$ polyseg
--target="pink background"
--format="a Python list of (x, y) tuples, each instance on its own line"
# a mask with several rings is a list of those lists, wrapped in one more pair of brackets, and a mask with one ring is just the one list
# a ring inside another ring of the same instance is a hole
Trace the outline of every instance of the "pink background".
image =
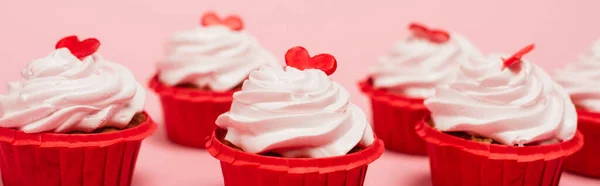
[[(417, 21), (441, 28), (448, 28), (465, 35), (486, 52), (499, 51), (512, 52), (530, 43), (536, 43), (538, 48), (527, 57), (548, 71), (575, 60), (579, 52), (587, 49), (600, 33), (600, 26), (596, 26), (600, 2), (593, 0), (568, 1), (560, 0), (452, 0), (422, 0), (418, 1), (392, 0), (353, 1), (347, 0), (314, 0), (294, 1), (272, 0), (172, 0), (168, 1), (132, 0), (106, 0), (102, 1), (62, 0), (43, 1), (35, 0), (0, 0), (0, 53), (3, 57), (0, 72), (0, 83), (19, 79), (19, 70), (32, 60), (47, 55), (52, 49), (57, 40), (68, 34), (77, 34), (83, 37), (98, 37), (102, 43), (100, 52), (107, 58), (124, 64), (132, 69), (140, 81), (146, 81), (154, 72), (154, 62), (160, 58), (164, 40), (175, 30), (193, 28), (198, 24), (199, 16), (206, 10), (215, 10), (222, 13), (238, 13), (245, 21), (247, 30), (260, 39), (263, 45), (282, 58), (285, 51), (292, 46), (303, 45), (313, 53), (327, 52), (335, 55), (339, 63), (338, 72), (332, 77), (348, 89), (353, 95), (353, 101), (369, 112), (367, 100), (357, 91), (356, 81), (366, 76), (366, 67), (375, 64), (376, 57), (389, 49), (395, 41), (406, 36), (406, 25), (411, 21)], [(140, 157), (134, 185), (202, 185), (217, 186), (222, 184), (218, 163), (203, 151), (176, 146), (166, 141), (162, 130), (147, 140)], [(371, 166), (366, 185), (429, 185), (427, 158), (388, 153)], [(563, 185), (600, 185), (600, 181), (567, 174), (563, 176)], [(160, 122), (162, 118), (156, 97), (150, 93), (147, 107), (150, 113)]]

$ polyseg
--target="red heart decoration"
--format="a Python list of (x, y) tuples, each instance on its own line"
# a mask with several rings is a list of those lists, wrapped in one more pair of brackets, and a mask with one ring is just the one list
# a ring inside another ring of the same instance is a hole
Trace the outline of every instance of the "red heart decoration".
[(221, 25), (226, 26), (233, 30), (239, 31), (243, 29), (243, 22), (239, 16), (235, 15), (230, 15), (225, 18), (226, 19), (221, 19), (216, 13), (212, 12), (207, 12), (202, 16), (201, 20), (201, 24), (204, 26)]
[(412, 31), (414, 36), (421, 38), (427, 38), (429, 34), (429, 29), (422, 25), (414, 23), (411, 23), (409, 26), (409, 30)]
[(445, 31), (441, 30), (433, 30), (429, 32), (429, 40), (435, 43), (443, 43), (449, 40), (450, 39), (450, 35)]
[(337, 62), (334, 56), (327, 54), (319, 54), (311, 58), (309, 54), (305, 48), (300, 46), (295, 47), (291, 48), (287, 51), (285, 55), (286, 65), (296, 68), (300, 70), (311, 69), (318, 69), (324, 72), (328, 75), (332, 74), (336, 71), (337, 67)]
[(534, 44), (531, 44), (523, 48), (517, 52), (507, 59), (502, 59), (503, 61), (503, 69), (506, 68), (508, 68), (517, 63), (521, 61), (522, 56), (530, 52), (535, 48)]
[(450, 39), (450, 35), (447, 31), (441, 30), (436, 30), (430, 29), (420, 24), (415, 23), (411, 23), (409, 26), (409, 30), (411, 30), (412, 31), (414, 36), (419, 38), (423, 38), (435, 43), (442, 43), (446, 42)]
[(72, 54), (78, 58), (81, 59), (93, 54), (97, 51), (100, 45), (100, 41), (95, 38), (89, 38), (82, 41), (79, 40), (77, 36), (73, 35), (74, 36), (68, 36), (63, 38), (56, 43), (55, 48), (56, 49), (62, 48), (66, 48), (69, 49)]

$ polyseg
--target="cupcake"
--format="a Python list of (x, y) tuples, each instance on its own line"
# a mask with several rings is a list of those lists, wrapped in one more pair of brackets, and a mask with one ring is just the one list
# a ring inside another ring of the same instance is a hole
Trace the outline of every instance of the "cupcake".
[(87, 185), (122, 186), (130, 184), (138, 153), (143, 139), (151, 135), (156, 128), (156, 124), (151, 119), (143, 110), (146, 96), (145, 90), (135, 79), (133, 74), (124, 66), (104, 59), (96, 52), (100, 45), (99, 40), (92, 38), (81, 41), (74, 35), (62, 39), (56, 45), (56, 49), (46, 57), (32, 61), (21, 71), (22, 81), (9, 83), (7, 93), (0, 96), (0, 169), (4, 186), (41, 185)]
[(414, 126), (429, 114), (423, 103), (424, 99), (431, 96), (435, 93), (435, 86), (450, 82), (454, 79), (460, 64), (473, 56), (479, 56), (483, 55), (467, 40), (458, 34), (439, 30), (430, 29), (418, 24), (411, 24), (409, 28), (412, 34), (408, 39), (398, 42), (394, 48), (387, 54), (380, 58), (378, 65), (371, 69), (369, 77), (365, 80), (359, 83), (362, 92), (370, 98), (372, 106), (373, 125), (375, 133), (384, 141), (387, 149), (398, 152), (420, 155), (426, 155), (425, 143), (414, 133)]
[(593, 145), (600, 143), (600, 85), (599, 81), (600, 79), (600, 40), (595, 43), (590, 51), (582, 55), (579, 63), (570, 64), (554, 73), (554, 77), (558, 83), (562, 85), (577, 108), (578, 118), (578, 130), (585, 135), (585, 145), (581, 150), (568, 158), (565, 163), (565, 169), (571, 172), (577, 173), (588, 176), (600, 178), (600, 161), (597, 157), (600, 152)]
[(217, 128), (207, 144), (208, 152), (221, 162), (225, 186), (266, 185), (331, 186), (356, 186), (363, 185), (368, 165), (380, 157), (384, 150), (383, 142), (375, 137), (365, 115), (361, 109), (350, 102), (350, 93), (328, 77), (336, 69), (336, 59), (328, 54), (320, 54), (311, 58), (306, 50), (300, 46), (289, 49), (285, 57), (287, 65), (284, 69), (265, 66), (251, 73), (248, 80), (244, 81), (241, 91), (235, 93), (230, 111), (219, 116), (216, 122)]
[(544, 70), (521, 57), (533, 49), (533, 44), (511, 56), (493, 55), (484, 60), (475, 60), (462, 64), (456, 80), (446, 85), (437, 86), (435, 95), (425, 100), (424, 104), (431, 112), (431, 119), (420, 123), (416, 128), (417, 133), (426, 143), (430, 161), (432, 182), (434, 186), (445, 185), (558, 185), (562, 171), (564, 159), (581, 148), (583, 144), (583, 136), (577, 130), (577, 116), (575, 108), (564, 89), (553, 80)]
[(194, 29), (176, 32), (166, 44), (166, 57), (157, 64), (158, 70), (156, 75), (150, 82), (150, 87), (158, 94), (162, 105), (167, 134), (170, 140), (182, 145), (199, 148), (204, 148), (204, 144), (215, 128), (214, 122), (219, 115), (229, 110), (232, 100), (232, 94), (240, 89), (242, 82), (248, 77), (249, 73), (263, 65), (281, 66), (273, 55), (259, 44), (255, 37), (242, 30), (244, 25), (238, 16), (232, 16), (222, 19), (210, 11), (202, 17), (201, 26)]

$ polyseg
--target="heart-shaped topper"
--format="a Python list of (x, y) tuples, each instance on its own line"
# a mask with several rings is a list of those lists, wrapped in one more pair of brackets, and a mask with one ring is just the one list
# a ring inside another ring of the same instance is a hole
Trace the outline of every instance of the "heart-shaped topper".
[(409, 30), (411, 30), (412, 31), (414, 36), (420, 38), (426, 39), (432, 42), (437, 43), (442, 43), (446, 42), (450, 39), (450, 35), (447, 31), (435, 29), (430, 29), (421, 24), (415, 23), (411, 23), (409, 26)]
[(535, 48), (534, 44), (531, 44), (523, 48), (508, 58), (506, 59), (502, 59), (503, 61), (503, 69), (508, 68), (517, 63), (522, 61), (521, 60), (522, 56), (530, 52)]
[(71, 36), (67, 36), (58, 41), (55, 46), (55, 49), (64, 48), (65, 48), (69, 49), (72, 54), (81, 60), (82, 59), (86, 57), (95, 53), (98, 49), (100, 45), (100, 43), (98, 39), (94, 38), (89, 38), (82, 41), (79, 40), (77, 36), (73, 35)]
[(235, 15), (230, 15), (226, 17), (223, 19), (218, 16), (215, 12), (207, 12), (202, 16), (201, 20), (201, 24), (204, 26), (221, 25), (228, 27), (232, 30), (238, 31), (242, 30), (244, 26), (243, 22), (239, 16)]
[(337, 66), (337, 62), (334, 56), (327, 54), (319, 54), (315, 56), (311, 57), (308, 52), (305, 48), (300, 46), (295, 47), (291, 48), (287, 51), (285, 55), (286, 65), (296, 68), (300, 70), (311, 69), (318, 69), (324, 72), (328, 75), (333, 74), (336, 70)]

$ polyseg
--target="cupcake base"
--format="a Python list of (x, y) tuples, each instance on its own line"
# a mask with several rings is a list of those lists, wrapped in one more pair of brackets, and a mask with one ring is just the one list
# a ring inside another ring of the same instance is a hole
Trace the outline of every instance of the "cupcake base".
[(597, 146), (600, 142), (600, 113), (595, 113), (589, 112), (578, 108), (578, 129), (584, 136), (585, 143), (582, 149), (571, 156), (569, 156), (565, 162), (565, 170), (569, 172), (591, 177), (600, 178), (600, 158), (598, 158), (600, 155), (600, 150)]
[(224, 180), (225, 186), (326, 186), (362, 186), (364, 181), (368, 165), (380, 157), (383, 153), (384, 149), (383, 142), (378, 139), (370, 146), (358, 152), (342, 156), (323, 158), (287, 158), (257, 155), (244, 152), (226, 145), (224, 138), (226, 133), (224, 129), (217, 128), (211, 138), (206, 144), (208, 152), (214, 157), (220, 161)]
[(530, 146), (520, 147), (480, 143), (456, 137), (439, 131), (428, 125), (425, 120), (415, 127), (417, 134), (423, 138), (426, 142), (428, 152), (430, 161), (431, 175), (433, 186), (455, 185), (492, 186), (502, 186), (506, 185), (523, 186), (528, 185), (555, 186), (559, 184), (563, 166), (566, 157), (574, 153), (583, 146), (583, 136), (579, 131), (572, 140), (556, 144), (540, 146)]
[(382, 89), (377, 89), (373, 87), (371, 78), (359, 83), (360, 89), (370, 98), (372, 106), (373, 130), (380, 139), (383, 140), (387, 149), (398, 152), (416, 155), (427, 155), (427, 153), (424, 141), (415, 133), (414, 128), (423, 118), (428, 116), (429, 112), (423, 104), (424, 99), (418, 99), (405, 97), (388, 92)]
[[(81, 134), (100, 133), (104, 133), (115, 132), (127, 129), (136, 127), (141, 124), (145, 122), (147, 119), (147, 115), (144, 113), (138, 113), (134, 115), (132, 119), (127, 126), (124, 127), (126, 128), (121, 129), (113, 127), (106, 127), (100, 128), (90, 132), (74, 131), (67, 133), (70, 134)], [(107, 126), (111, 126), (113, 125), (109, 125)]]
[(159, 82), (157, 75), (149, 81), (150, 88), (156, 92), (160, 98), (164, 116), (165, 126), (168, 138), (175, 143), (186, 146), (198, 148), (205, 148), (205, 141), (209, 138), (216, 127), (215, 122), (217, 117), (223, 113), (229, 111), (232, 101), (232, 96), (235, 91), (224, 92), (222, 93), (196, 89), (177, 87), (170, 87)]
[(146, 120), (137, 126), (129, 129), (105, 133), (79, 134), (62, 134), (50, 133), (28, 134), (14, 129), (0, 128), (0, 169), (4, 186), (35, 186), (39, 185), (48, 186), (126, 186), (130, 185), (137, 157), (142, 140), (152, 134), (156, 128), (156, 124), (144, 113)]

